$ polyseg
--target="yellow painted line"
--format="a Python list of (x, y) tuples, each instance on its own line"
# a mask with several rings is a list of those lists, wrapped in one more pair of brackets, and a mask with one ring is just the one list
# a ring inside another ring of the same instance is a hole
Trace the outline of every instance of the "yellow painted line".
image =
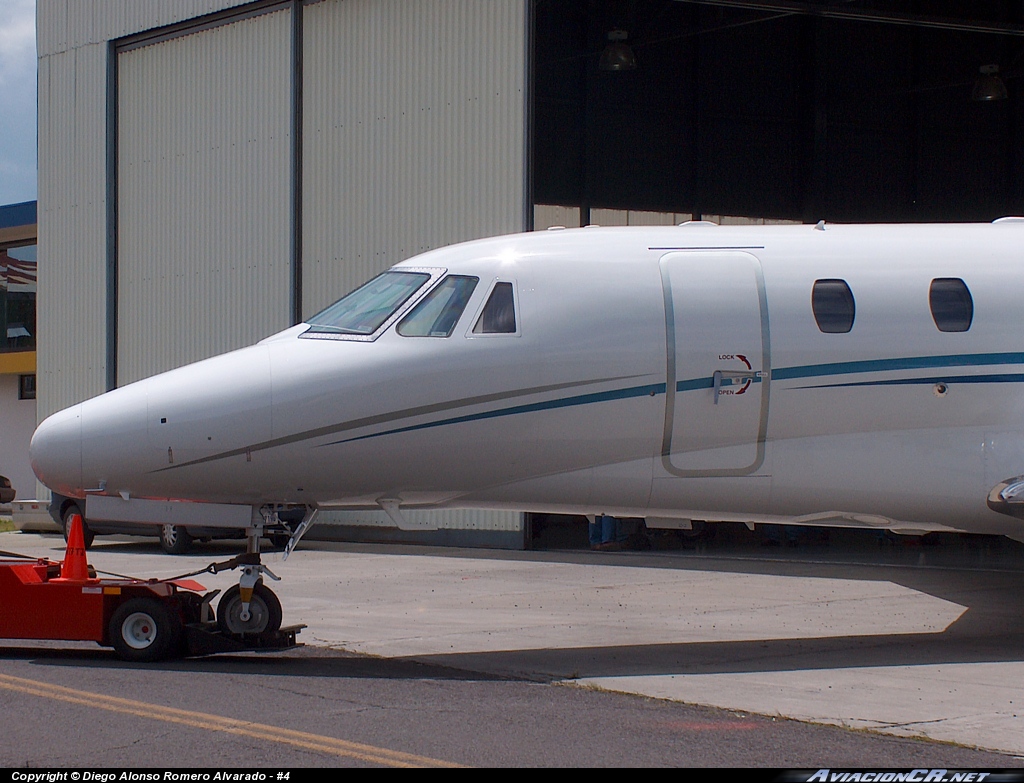
[(462, 765), (431, 758), (299, 731), (209, 714), (178, 709), (68, 688), (38, 681), (0, 674), (0, 688), (65, 702), (207, 730), (264, 740), (393, 767), (458, 767)]

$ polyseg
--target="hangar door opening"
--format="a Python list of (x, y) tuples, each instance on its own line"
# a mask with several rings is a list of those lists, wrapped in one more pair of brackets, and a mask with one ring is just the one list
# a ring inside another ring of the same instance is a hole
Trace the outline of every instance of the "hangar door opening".
[(1024, 5), (993, 0), (964, 3), (897, 3), (712, 0), (540, 0), (534, 6), (533, 203), (580, 210), (583, 222), (603, 222), (596, 210), (641, 211), (699, 219), (709, 215), (802, 221), (875, 222), (981, 221), (1024, 212)]

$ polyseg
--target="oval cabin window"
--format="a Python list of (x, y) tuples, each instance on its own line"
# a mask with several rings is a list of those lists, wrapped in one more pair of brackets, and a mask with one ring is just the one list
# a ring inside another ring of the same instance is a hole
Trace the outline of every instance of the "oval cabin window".
[(812, 291), (812, 309), (819, 330), (824, 333), (846, 333), (851, 331), (855, 317), (855, 302), (851, 289), (845, 281), (840, 279), (823, 279), (815, 281)]
[(943, 332), (965, 332), (970, 329), (973, 318), (973, 300), (970, 292), (963, 280), (958, 278), (937, 278), (932, 281), (929, 292), (929, 302), (932, 316), (937, 328)]

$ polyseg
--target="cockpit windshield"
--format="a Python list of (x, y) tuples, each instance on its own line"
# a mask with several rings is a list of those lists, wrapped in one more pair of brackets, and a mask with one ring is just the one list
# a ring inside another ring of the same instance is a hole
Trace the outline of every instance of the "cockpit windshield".
[(417, 303), (410, 313), (401, 321), (396, 330), (399, 334), (407, 337), (415, 336), (448, 337), (453, 331), (458, 320), (462, 314), (479, 279), (475, 277), (450, 275)]
[(333, 304), (305, 321), (311, 325), (310, 332), (361, 335), (371, 335), (417, 291), (426, 283), (431, 275), (423, 272), (389, 271), (381, 274), (348, 294)]

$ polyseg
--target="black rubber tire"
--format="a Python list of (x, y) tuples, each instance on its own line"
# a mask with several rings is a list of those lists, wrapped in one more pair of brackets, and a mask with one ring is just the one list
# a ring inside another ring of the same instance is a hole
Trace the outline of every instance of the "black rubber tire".
[(154, 598), (139, 597), (131, 599), (120, 605), (112, 616), (108, 628), (109, 639), (119, 657), (129, 662), (152, 662), (172, 657), (180, 652), (183, 629), (179, 618), (162, 602)]
[(242, 621), (239, 617), (241, 606), (240, 587), (236, 584), (229, 588), (221, 597), (217, 607), (217, 624), (221, 631), (231, 634), (274, 632), (280, 629), (283, 615), (280, 601), (272, 591), (259, 582), (254, 589), (250, 605), (250, 621)]
[(163, 551), (168, 554), (186, 554), (192, 550), (193, 538), (184, 527), (166, 524), (161, 526), (159, 535), (160, 545)]
[(62, 517), (62, 530), (65, 543), (68, 539), (69, 533), (70, 517), (74, 514), (82, 515), (83, 536), (85, 548), (90, 549), (94, 541), (95, 535), (89, 528), (81, 511), (77, 504), (73, 503), (65, 507)]

